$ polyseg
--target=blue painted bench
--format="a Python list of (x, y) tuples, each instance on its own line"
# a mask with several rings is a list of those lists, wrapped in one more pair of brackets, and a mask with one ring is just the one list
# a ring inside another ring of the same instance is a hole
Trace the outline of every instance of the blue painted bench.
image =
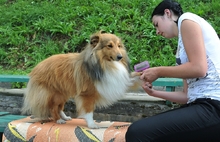
[[(183, 86), (183, 84), (182, 79), (176, 78), (158, 78), (157, 80), (153, 82), (153, 86), (164, 86), (166, 87), (166, 91), (175, 91), (175, 87), (182, 86)], [(29, 77), (26, 75), (0, 75), (0, 82), (27, 82), (29, 81)]]
[(0, 82), (28, 82), (29, 81), (29, 77), (26, 75), (0, 75)]
[(27, 117), (28, 116), (18, 115), (13, 115), (8, 112), (0, 112), (0, 132), (4, 132), (5, 127), (9, 124), (8, 123), (14, 120), (16, 120)]

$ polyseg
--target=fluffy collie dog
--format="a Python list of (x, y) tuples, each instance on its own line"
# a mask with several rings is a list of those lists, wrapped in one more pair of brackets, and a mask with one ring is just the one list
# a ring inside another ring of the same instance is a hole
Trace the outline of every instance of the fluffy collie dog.
[(113, 34), (108, 33), (104, 33), (100, 31), (91, 35), (90, 40), (85, 49), (80, 53), (57, 54), (50, 57), (41, 62), (29, 73), (30, 79), (27, 85), (24, 97), (24, 103), (22, 109), (22, 114), (31, 114), (35, 117), (41, 120), (48, 120), (52, 119), (59, 123), (64, 123), (72, 118), (65, 115), (63, 111), (65, 103), (71, 98), (74, 98), (78, 115), (78, 118), (84, 118), (86, 121), (89, 128), (98, 128), (93, 119), (93, 113), (96, 107), (106, 107), (121, 99), (130, 88), (139, 86), (139, 77), (140, 73), (130, 73), (129, 68), (129, 59), (125, 48), (120, 38)]

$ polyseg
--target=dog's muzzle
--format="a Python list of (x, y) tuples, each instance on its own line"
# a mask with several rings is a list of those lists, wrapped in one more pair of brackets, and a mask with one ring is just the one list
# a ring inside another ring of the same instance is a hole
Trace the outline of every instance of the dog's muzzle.
[(123, 57), (122, 55), (117, 55), (117, 61), (121, 60)]

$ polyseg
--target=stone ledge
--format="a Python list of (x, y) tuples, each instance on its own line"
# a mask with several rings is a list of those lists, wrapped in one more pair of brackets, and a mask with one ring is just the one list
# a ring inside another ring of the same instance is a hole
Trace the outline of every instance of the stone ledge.
[[(141, 90), (138, 92), (134, 92), (126, 93), (124, 97), (110, 106), (105, 108), (97, 108), (94, 113), (94, 119), (97, 120), (102, 120), (123, 121), (132, 122), (142, 118), (148, 117), (169, 110), (173, 108), (166, 105), (166, 101), (162, 99), (153, 97), (148, 95), (144, 92)], [(24, 89), (4, 89), (0, 88), (0, 111), (7, 111), (13, 114), (21, 115), (20, 114), (20, 110), (22, 106)], [(68, 115), (70, 115), (73, 119), (77, 116), (75, 103), (74, 100), (70, 99), (65, 105), (65, 107), (64, 112)]]
[(13, 96), (23, 96), (24, 92), (24, 89), (12, 89), (0, 88), (0, 94), (4, 95)]
[[(148, 95), (148, 94), (141, 91), (137, 92), (129, 93), (124, 94), (126, 95), (120, 100), (124, 100), (131, 101), (129, 100), (144, 101), (165, 101), (164, 99), (153, 97)], [(0, 94), (10, 96), (23, 96), (24, 92), (24, 89), (12, 89), (0, 88)]]
[[(126, 93), (124, 97), (123, 98), (112, 105), (106, 108), (97, 108), (94, 113), (94, 119), (99, 120), (106, 120), (125, 121), (132, 122), (142, 118), (148, 117), (162, 112), (167, 111), (174, 108), (167, 105), (165, 100), (158, 98), (150, 96), (146, 93), (144, 91), (141, 87), (140, 90), (133, 92)], [(7, 111), (13, 114), (15, 114), (19, 115), (23, 100), (23, 96), (25, 88), (21, 89), (11, 89), (10, 86), (1, 86), (1, 82), (0, 84), (0, 111)], [(75, 103), (71, 99), (65, 104), (65, 108), (64, 110), (66, 114), (71, 116), (71, 117), (75, 118), (77, 114), (76, 111)], [(166, 87), (162, 86), (154, 86), (152, 87), (156, 90), (166, 90)], [(182, 90), (182, 88), (180, 87), (176, 87), (176, 91)]]

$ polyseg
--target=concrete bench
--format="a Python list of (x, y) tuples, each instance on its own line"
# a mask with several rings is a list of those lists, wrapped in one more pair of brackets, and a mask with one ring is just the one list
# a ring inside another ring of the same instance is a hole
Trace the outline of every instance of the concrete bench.
[(129, 122), (106, 121), (95, 121), (95, 123), (101, 128), (97, 129), (92, 129), (88, 128), (86, 123), (85, 120), (81, 119), (73, 119), (68, 121), (64, 124), (58, 124), (51, 121), (52, 122), (32, 122), (34, 121), (30, 117), (26, 117), (18, 120), (14, 120), (9, 123), (8, 124), (5, 129), (2, 137), (2, 141), (21, 142), (19, 141), (25, 142), (29, 141), (38, 142), (93, 142), (91, 141), (98, 142), (109, 142), (113, 141), (118, 142), (124, 142), (125, 140), (125, 134), (127, 130), (127, 129), (131, 123)]

